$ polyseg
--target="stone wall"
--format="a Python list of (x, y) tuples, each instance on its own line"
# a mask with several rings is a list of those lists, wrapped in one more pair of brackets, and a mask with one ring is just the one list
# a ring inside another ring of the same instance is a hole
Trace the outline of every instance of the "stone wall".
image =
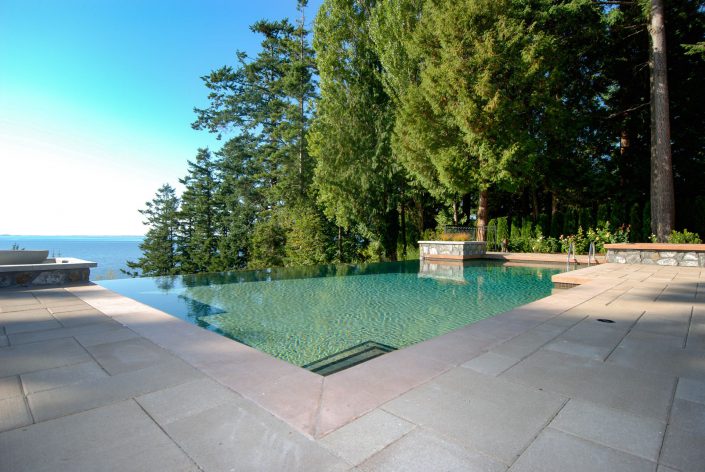
[(482, 258), (486, 253), (486, 242), (476, 241), (419, 241), (420, 259), (427, 259), (463, 260), (477, 258)]
[(705, 267), (705, 245), (700, 244), (696, 245), (672, 244), (609, 244), (605, 246), (607, 249), (607, 262), (626, 264), (653, 264), (667, 266), (678, 266)]
[(63, 285), (63, 284), (89, 281), (90, 272), (90, 268), (71, 268), (67, 269), (58, 269), (38, 271), (22, 271), (0, 272), (0, 288), (19, 286)]

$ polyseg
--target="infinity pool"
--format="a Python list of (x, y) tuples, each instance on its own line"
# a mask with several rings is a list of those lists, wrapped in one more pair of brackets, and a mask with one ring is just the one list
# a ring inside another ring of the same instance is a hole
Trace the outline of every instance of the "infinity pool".
[(398, 349), (423, 341), (549, 295), (552, 289), (551, 275), (561, 272), (560, 268), (505, 266), (498, 262), (478, 260), (460, 265), (431, 264), (417, 261), (360, 265), (320, 266), (304, 268), (233, 272), (212, 274), (98, 281), (100, 285), (202, 327), (216, 332), (296, 365), (304, 366), (360, 345), (378, 345), (385, 349)]

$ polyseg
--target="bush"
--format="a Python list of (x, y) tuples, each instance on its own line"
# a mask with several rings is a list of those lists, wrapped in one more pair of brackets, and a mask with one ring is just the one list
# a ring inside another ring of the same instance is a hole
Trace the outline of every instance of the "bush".
[(554, 253), (560, 251), (560, 245), (557, 239), (552, 237), (544, 238), (541, 232), (537, 230), (536, 237), (532, 241), (531, 248), (532, 252), (541, 253)]
[(623, 204), (619, 202), (615, 202), (611, 204), (611, 209), (610, 220), (613, 225), (617, 226), (622, 225), (625, 221), (625, 209)]
[(701, 244), (702, 242), (698, 235), (698, 234), (690, 232), (685, 228), (682, 232), (672, 231), (668, 238), (668, 243), (679, 244)]
[(521, 233), (521, 238), (525, 240), (528, 240), (532, 238), (532, 224), (531, 220), (527, 217), (526, 216), (523, 220), (522, 224)]
[(502, 217), (497, 219), (497, 230), (496, 228), (497, 241), (500, 245), (505, 239), (509, 240), (509, 234), (508, 217)]

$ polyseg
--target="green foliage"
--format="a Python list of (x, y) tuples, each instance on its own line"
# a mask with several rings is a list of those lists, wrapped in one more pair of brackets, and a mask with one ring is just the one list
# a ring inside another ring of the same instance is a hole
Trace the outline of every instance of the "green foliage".
[(609, 221), (615, 226), (619, 226), (625, 223), (625, 209), (624, 205), (620, 202), (613, 202), (611, 205), (611, 210), (610, 217)]
[(588, 254), (590, 243), (594, 243), (596, 253), (605, 253), (604, 245), (612, 243), (624, 243), (629, 242), (629, 235), (630, 231), (629, 227), (622, 226), (612, 230), (608, 221), (604, 226), (595, 229), (589, 228), (587, 232), (583, 231), (582, 227), (578, 228), (577, 234), (562, 236), (559, 241), (561, 248), (561, 252), (567, 253), (570, 245), (572, 242), (576, 254)]
[(577, 217), (577, 213), (574, 209), (570, 208), (565, 211), (564, 222), (562, 232), (563, 235), (570, 235), (576, 233), (578, 226)]
[(590, 208), (585, 207), (578, 210), (578, 225), (586, 228), (593, 227), (594, 223), (592, 217), (592, 212)]
[(642, 220), (642, 228), (641, 241), (650, 241), (652, 233), (651, 232), (651, 205), (649, 201), (647, 201), (644, 206)]
[(517, 217), (512, 217), (511, 221), (511, 225), (510, 240), (515, 241), (516, 241), (520, 240), (522, 236), (521, 233), (520, 219)]
[(283, 266), (286, 255), (286, 230), (276, 219), (272, 218), (267, 220), (259, 221), (255, 224), (252, 234), (252, 248), (250, 258), (248, 264), (248, 268), (253, 269), (259, 269), (279, 266)]
[(603, 227), (610, 219), (610, 208), (609, 204), (605, 203), (599, 203), (597, 211), (597, 221), (596, 223), (598, 227)]
[(320, 80), (320, 95), (317, 114), (310, 137), (310, 149), (317, 162), (314, 179), (318, 193), (318, 199), (327, 217), (343, 228), (352, 229), (367, 239), (379, 242), (381, 249), (380, 258), (396, 260), (400, 226), (398, 208), (406, 189), (402, 168), (393, 160), (390, 140), (394, 122), (391, 102), (379, 80), (379, 61), (368, 31), (370, 6), (359, 8), (350, 0), (326, 0), (317, 14), (314, 30), (314, 45)]
[(532, 230), (532, 223), (530, 218), (526, 217), (524, 217), (522, 223), (521, 234), (521, 238), (527, 240), (531, 239), (533, 235)]
[(642, 233), (642, 222), (641, 218), (642, 213), (640, 207), (638, 203), (634, 203), (631, 207), (629, 214), (630, 240), (630, 242), (636, 242), (640, 240)]
[(559, 252), (561, 248), (559, 242), (556, 238), (550, 237), (545, 238), (541, 232), (537, 230), (535, 238), (531, 242), (531, 252), (542, 253), (555, 253)]
[(701, 244), (702, 242), (697, 233), (689, 232), (686, 228), (682, 232), (674, 231), (669, 235), (668, 240), (669, 243), (678, 244)]
[(178, 216), (179, 200), (176, 195), (174, 188), (167, 183), (160, 187), (151, 201), (145, 204), (145, 208), (139, 211), (145, 218), (144, 224), (149, 227), (145, 236), (139, 247), (143, 255), (136, 261), (127, 261), (127, 265), (131, 272), (123, 271), (129, 275), (160, 276), (177, 273), (177, 232), (179, 224)]
[(558, 211), (553, 214), (551, 218), (550, 237), (557, 239), (562, 233), (563, 226), (564, 222), (564, 217), (562, 212)]
[(505, 217), (501, 217), (497, 219), (497, 230), (496, 228), (497, 241), (501, 244), (505, 240), (509, 240), (510, 235), (509, 232), (508, 219), (505, 215)]
[(307, 207), (297, 207), (286, 213), (285, 218), (287, 230), (285, 248), (285, 258), (284, 262), (286, 266), (296, 266), (322, 264), (328, 262), (332, 259), (327, 252), (330, 248), (327, 242), (332, 238), (324, 231), (327, 226), (323, 217), (315, 208)]

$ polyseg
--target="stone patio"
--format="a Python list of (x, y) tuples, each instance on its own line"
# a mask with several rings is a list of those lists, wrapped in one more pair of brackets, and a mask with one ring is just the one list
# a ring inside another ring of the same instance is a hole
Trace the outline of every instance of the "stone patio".
[(324, 378), (94, 285), (24, 290), (0, 289), (0, 471), (188, 470), (417, 471), (445, 470), (482, 471), (704, 471), (705, 463), (705, 272), (702, 268), (605, 264), (557, 276), (556, 282), (579, 286), (414, 346), (385, 355)]

